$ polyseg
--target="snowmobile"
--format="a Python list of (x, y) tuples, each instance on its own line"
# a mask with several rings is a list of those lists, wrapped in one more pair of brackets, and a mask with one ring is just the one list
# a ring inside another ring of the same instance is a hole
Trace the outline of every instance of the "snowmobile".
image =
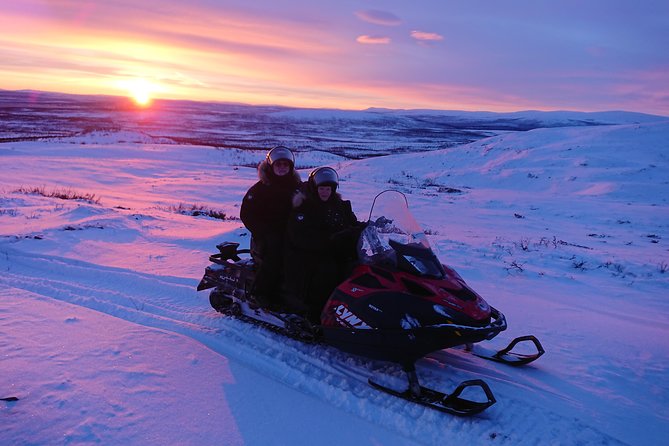
[[(401, 365), (407, 377), (408, 388), (399, 390), (369, 378), (370, 385), (389, 394), (451, 414), (466, 416), (482, 412), (496, 402), (490, 387), (481, 379), (464, 381), (449, 395), (420, 385), (414, 363), (431, 353), (454, 347), (461, 347), (477, 356), (512, 365), (525, 365), (539, 358), (545, 351), (535, 336), (525, 336), (513, 339), (505, 349), (494, 352), (477, 343), (492, 339), (507, 328), (505, 317), (468, 286), (456, 271), (440, 262), (428, 243), (426, 236), (409, 211), (406, 196), (398, 191), (386, 190), (375, 197), (367, 222), (358, 239), (358, 261), (349, 277), (337, 286), (322, 310), (319, 324), (314, 324), (299, 314), (260, 307), (253, 299), (254, 260), (247, 249), (239, 249), (239, 243), (225, 242), (218, 245), (219, 253), (210, 256), (211, 263), (198, 286), (198, 291), (213, 288), (209, 296), (212, 307), (218, 311), (306, 342), (318, 342), (333, 346), (347, 353)], [(466, 388), (480, 388), (485, 396), (484, 402), (467, 399), (461, 395)], [(513, 350), (520, 343), (529, 343), (532, 353), (518, 353)]]

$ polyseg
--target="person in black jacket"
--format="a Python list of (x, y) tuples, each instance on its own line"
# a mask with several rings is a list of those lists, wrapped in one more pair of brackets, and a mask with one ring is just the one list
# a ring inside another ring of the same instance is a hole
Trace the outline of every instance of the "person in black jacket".
[(287, 294), (293, 307), (301, 310), (311, 322), (319, 323), (320, 313), (325, 303), (336, 286), (344, 279), (348, 269), (356, 257), (356, 245), (360, 231), (364, 225), (359, 222), (352, 210), (350, 201), (342, 199), (337, 190), (339, 182), (337, 172), (329, 167), (321, 167), (312, 171), (301, 193), (296, 195), (293, 200), (293, 209), (288, 220), (286, 231), (286, 242), (285, 279)]
[(287, 220), (292, 207), (292, 197), (299, 190), (301, 183), (300, 175), (295, 169), (295, 159), (292, 151), (282, 145), (269, 150), (266, 157), (257, 167), (259, 180), (250, 188), (243, 199), (240, 211), (240, 218), (252, 235), (251, 248), (256, 267), (256, 276), (252, 293), (259, 305), (269, 308), (280, 304), (280, 293), (282, 281), (284, 252), (283, 247)]

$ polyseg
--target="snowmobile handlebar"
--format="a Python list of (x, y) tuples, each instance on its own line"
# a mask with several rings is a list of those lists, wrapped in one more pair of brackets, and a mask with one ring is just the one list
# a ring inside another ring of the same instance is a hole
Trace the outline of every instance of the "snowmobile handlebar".
[(211, 255), (209, 258), (213, 263), (221, 264), (225, 264), (229, 260), (236, 262), (240, 260), (239, 254), (247, 254), (251, 252), (250, 249), (239, 249), (239, 243), (231, 242), (224, 242), (216, 246), (219, 250), (219, 253)]
[(330, 236), (330, 240), (334, 242), (350, 239), (356, 242), (359, 237), (362, 231), (367, 227), (367, 223), (363, 222), (342, 230), (334, 233)]

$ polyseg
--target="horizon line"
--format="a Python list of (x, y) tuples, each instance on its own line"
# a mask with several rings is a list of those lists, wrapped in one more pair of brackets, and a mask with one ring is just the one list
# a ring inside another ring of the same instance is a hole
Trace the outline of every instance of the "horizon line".
[[(651, 113), (627, 110), (590, 110), (586, 111), (574, 109), (522, 109), (503, 111), (454, 109), (422, 108), (399, 108), (377, 107), (372, 106), (360, 109), (331, 107), (313, 107), (266, 103), (252, 103), (231, 101), (187, 99), (160, 97), (151, 98), (151, 102), (188, 102), (202, 104), (213, 104), (232, 105), (252, 107), (275, 107), (293, 110), (324, 110), (351, 112), (373, 112), (377, 111), (400, 112), (440, 112), (449, 113), (453, 112), (462, 113), (484, 113), (501, 115), (506, 114), (533, 113), (571, 113), (590, 114), (613, 113), (626, 113), (665, 118), (669, 119), (669, 116)], [(75, 93), (49, 90), (29, 89), (31, 88), (13, 90), (0, 88), (0, 92), (23, 93), (33, 93), (68, 96), (113, 98), (133, 103), (132, 98), (126, 95), (103, 93)], [(150, 109), (150, 106), (136, 106), (137, 109)]]

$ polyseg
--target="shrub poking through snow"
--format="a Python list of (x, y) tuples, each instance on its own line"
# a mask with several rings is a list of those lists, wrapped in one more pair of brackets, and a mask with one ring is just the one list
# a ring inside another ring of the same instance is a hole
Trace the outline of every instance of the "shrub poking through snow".
[(177, 206), (172, 206), (168, 209), (173, 212), (184, 215), (199, 216), (207, 216), (213, 218), (222, 220), (229, 219), (233, 219), (226, 216), (225, 212), (215, 210), (211, 209), (207, 209), (203, 206), (199, 205), (188, 205), (181, 203)]
[(46, 197), (55, 198), (66, 200), (82, 200), (92, 204), (100, 204), (100, 198), (95, 196), (95, 194), (86, 193), (84, 194), (74, 191), (68, 188), (55, 188), (48, 192), (44, 186), (28, 188), (23, 186), (13, 191), (16, 193), (39, 195)]

